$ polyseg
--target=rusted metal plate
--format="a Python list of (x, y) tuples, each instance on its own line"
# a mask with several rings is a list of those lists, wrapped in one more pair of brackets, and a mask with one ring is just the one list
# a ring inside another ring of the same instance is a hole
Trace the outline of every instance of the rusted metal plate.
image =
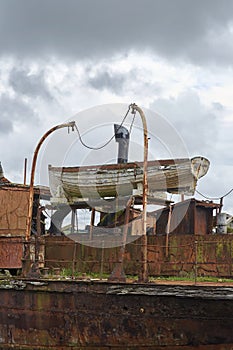
[[(27, 217), (28, 213), (29, 197), (29, 186), (11, 183), (0, 186), (0, 236), (25, 236), (26, 232)], [(34, 221), (35, 221), (40, 193), (40, 189), (36, 186), (34, 189), (34, 196), (33, 217)]]
[(23, 236), (25, 235), (26, 225), (28, 206), (29, 195), (28, 188), (21, 186), (2, 186), (0, 189), (0, 235), (17, 236), (21, 235)]
[[(148, 254), (149, 276), (165, 275), (176, 276), (189, 276), (194, 273), (195, 265), (197, 262), (197, 272), (199, 276), (208, 276), (233, 277), (233, 235), (223, 235), (219, 234), (211, 235), (200, 235), (170, 234), (168, 242), (168, 254), (166, 257), (166, 236), (162, 235), (148, 236)], [(47, 236), (45, 239), (45, 267), (50, 268), (56, 267), (65, 268), (70, 268), (82, 273), (100, 273), (102, 268), (104, 273), (111, 273), (116, 263), (119, 262), (119, 251), (120, 247), (116, 247), (104, 249), (90, 246), (85, 246), (71, 240), (64, 236), (60, 237)], [(124, 259), (124, 270), (127, 275), (138, 275), (141, 267), (140, 251), (142, 242), (140, 237), (134, 241), (126, 245), (126, 249)]]
[(58, 281), (48, 281), (44, 280), (36, 281), (1, 281), (0, 286), (0, 348), (29, 349), (121, 349), (191, 349), (195, 346), (205, 350), (205, 346), (213, 346), (209, 349), (232, 349), (233, 341), (232, 322), (233, 288), (225, 288), (182, 286), (137, 285), (127, 284), (113, 284), (92, 282)]
[(18, 269), (22, 267), (23, 247), (23, 238), (21, 237), (4, 237), (0, 236), (0, 269)]
[[(212, 233), (213, 225), (213, 210), (218, 208), (219, 204), (212, 203), (208, 203), (196, 200), (194, 198), (181, 202), (172, 205), (172, 210), (170, 228), (169, 232), (174, 234), (178, 233), (183, 234), (203, 234), (203, 235)], [(168, 221), (169, 208), (164, 208), (151, 213), (150, 212), (150, 216), (155, 216), (157, 220), (156, 221), (156, 234), (165, 234)]]

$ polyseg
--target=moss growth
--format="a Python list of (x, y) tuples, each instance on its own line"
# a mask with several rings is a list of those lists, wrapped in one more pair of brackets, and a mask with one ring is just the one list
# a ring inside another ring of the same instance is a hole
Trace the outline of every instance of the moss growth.
[(10, 287), (11, 283), (11, 280), (9, 278), (5, 279), (7, 278), (3, 279), (0, 279), (0, 286), (8, 286), (9, 285)]
[[(194, 278), (193, 272), (189, 274), (186, 275), (188, 276), (178, 276), (156, 277), (152, 277), (148, 280), (151, 282), (166, 281), (182, 281), (193, 282)], [(216, 277), (197, 277), (197, 282), (207, 282), (222, 283), (226, 282), (231, 283), (233, 283), (233, 279), (222, 278)]]
[(103, 273), (102, 275), (99, 273), (84, 273), (77, 271), (72, 271), (72, 269), (70, 268), (68, 269), (62, 269), (60, 276), (63, 277), (73, 277), (77, 278), (94, 279), (101, 279), (101, 278), (105, 279), (109, 277), (109, 274), (107, 274)]
[(217, 259), (221, 259), (222, 258), (223, 250), (223, 243), (221, 242), (217, 242), (216, 247), (216, 255)]
[(203, 250), (203, 246), (202, 244), (198, 244), (199, 242), (197, 244), (197, 262), (201, 262), (205, 261), (203, 259), (204, 254), (203, 253), (204, 248)]

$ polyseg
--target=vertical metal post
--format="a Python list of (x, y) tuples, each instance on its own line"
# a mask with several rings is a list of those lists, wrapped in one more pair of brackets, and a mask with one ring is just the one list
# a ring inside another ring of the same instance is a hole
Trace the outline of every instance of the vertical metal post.
[(144, 113), (141, 108), (136, 105), (137, 104), (132, 104), (131, 106), (133, 113), (135, 110), (139, 112), (142, 122), (143, 126), (144, 142), (144, 152), (143, 173), (143, 213), (142, 220), (143, 228), (141, 240), (142, 240), (142, 266), (141, 275), (139, 279), (143, 282), (147, 282), (148, 280), (148, 272), (147, 251), (147, 236), (146, 232), (147, 226), (147, 203), (148, 187), (147, 174), (148, 152), (148, 135), (146, 119)]
[(75, 221), (76, 209), (74, 208), (72, 208), (71, 215), (71, 234), (73, 234), (75, 230)]
[(23, 181), (24, 185), (26, 185), (26, 181), (27, 167), (27, 158), (25, 158), (24, 163), (24, 183)]
[(219, 213), (221, 213), (223, 205), (223, 197), (221, 197), (220, 200)]
[(101, 249), (101, 257), (100, 272), (100, 280), (102, 280), (103, 274), (104, 257), (104, 240), (102, 240)]
[(197, 283), (197, 262), (198, 248), (198, 242), (199, 241), (195, 240), (195, 264), (194, 268), (195, 286)]
[(108, 281), (113, 282), (118, 281), (122, 282), (126, 282), (126, 277), (124, 271), (124, 262), (125, 250), (127, 239), (128, 228), (130, 212), (130, 207), (132, 203), (133, 197), (130, 197), (126, 205), (125, 216), (123, 233), (122, 242), (118, 256), (118, 261), (116, 264), (114, 269), (108, 279)]
[(153, 216), (152, 221), (153, 219), (152, 223), (153, 221), (153, 235), (157, 234), (156, 233), (156, 229), (157, 221), (155, 216)]
[(229, 269), (229, 276), (232, 277), (232, 242), (230, 239), (230, 254)]
[(90, 229), (89, 234), (89, 240), (92, 240), (93, 238), (93, 229), (95, 218), (95, 208), (92, 208), (91, 215)]
[(76, 255), (77, 247), (77, 243), (75, 240), (74, 245), (73, 253), (72, 266), (72, 277), (74, 280), (75, 274), (76, 265), (75, 267), (76, 264)]
[(172, 207), (173, 206), (169, 205), (168, 221), (167, 223), (166, 230), (166, 257), (168, 257), (169, 249), (169, 237), (171, 222)]

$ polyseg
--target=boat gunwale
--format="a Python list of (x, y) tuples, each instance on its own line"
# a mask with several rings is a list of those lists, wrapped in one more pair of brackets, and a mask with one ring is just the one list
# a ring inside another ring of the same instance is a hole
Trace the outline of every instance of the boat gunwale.
[[(120, 164), (92, 165), (79, 166), (71, 167), (72, 166), (66, 167), (67, 166), (59, 167), (49, 165), (49, 170), (55, 171), (76, 172), (80, 172), (88, 170), (96, 170), (96, 168), (98, 168), (102, 170), (118, 170), (134, 168), (139, 168), (143, 167), (143, 162), (139, 161), (134, 161), (136, 162), (124, 163)], [(168, 159), (154, 160), (148, 161), (148, 167), (153, 166), (174, 166), (182, 164), (188, 163), (192, 164), (192, 160), (197, 158), (199, 157), (195, 157), (191, 159), (189, 158)]]

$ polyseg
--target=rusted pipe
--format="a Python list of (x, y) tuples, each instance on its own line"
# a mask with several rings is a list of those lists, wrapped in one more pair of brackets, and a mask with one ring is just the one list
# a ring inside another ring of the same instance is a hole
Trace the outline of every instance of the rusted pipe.
[(195, 245), (195, 255), (194, 270), (194, 280), (196, 286), (197, 283), (197, 266), (198, 250), (198, 242), (196, 239), (194, 243)]
[(92, 208), (91, 213), (90, 229), (89, 234), (89, 239), (92, 240), (93, 238), (93, 228), (95, 220), (95, 208)]
[(122, 242), (118, 256), (118, 261), (114, 269), (108, 279), (109, 282), (126, 282), (126, 276), (124, 270), (124, 264), (125, 250), (127, 239), (128, 228), (129, 222), (130, 212), (130, 208), (132, 204), (133, 200), (133, 199), (132, 195), (128, 200), (126, 205), (125, 216), (123, 233)]
[(172, 207), (173, 206), (169, 205), (168, 221), (167, 223), (166, 230), (166, 258), (168, 257), (169, 251), (169, 237), (171, 222)]
[(35, 171), (38, 154), (39, 151), (41, 146), (47, 137), (53, 132), (57, 130), (65, 127), (69, 127), (74, 128), (75, 124), (75, 120), (67, 123), (58, 125), (53, 127), (44, 134), (38, 143), (36, 149), (35, 149), (32, 163), (31, 172), (30, 184), (29, 195), (29, 203), (27, 220), (26, 233), (25, 239), (28, 241), (30, 237), (31, 230), (32, 214), (33, 205), (34, 187), (34, 183)]
[(223, 205), (223, 197), (221, 197), (220, 200), (219, 213), (221, 213)]
[[(75, 225), (76, 213), (76, 209), (74, 208), (72, 208), (71, 215), (71, 233), (72, 235), (75, 231)], [(78, 224), (76, 220), (77, 228), (78, 231)]]
[(142, 221), (143, 225), (142, 238), (142, 265), (141, 278), (142, 282), (147, 282), (148, 280), (148, 273), (147, 252), (147, 235), (146, 231), (147, 227), (147, 203), (148, 187), (147, 174), (148, 152), (148, 133), (146, 119), (143, 110), (135, 104), (131, 104), (132, 112), (137, 111), (139, 112), (142, 122), (143, 126), (144, 140), (144, 151), (143, 172), (143, 212)]
[(23, 181), (24, 185), (26, 185), (26, 181), (27, 167), (27, 158), (25, 158), (24, 163), (24, 183)]

